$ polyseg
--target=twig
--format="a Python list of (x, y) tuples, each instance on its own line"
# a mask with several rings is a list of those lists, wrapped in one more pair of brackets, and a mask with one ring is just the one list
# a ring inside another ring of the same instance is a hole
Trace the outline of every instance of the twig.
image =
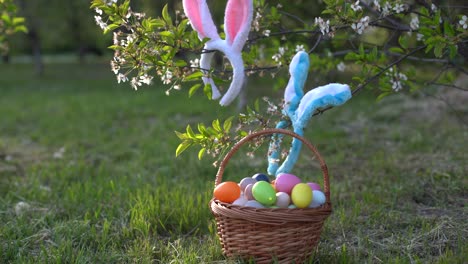
[[(392, 67), (398, 64), (402, 61), (408, 57), (425, 48), (426, 48), (426, 45), (418, 47), (409, 53), (403, 56), (402, 56), (390, 64), (379, 72), (373, 76), (369, 78), (363, 83), (359, 85), (356, 89), (352, 91), (352, 95), (354, 95), (362, 90), (363, 88), (371, 83)], [(317, 110), (313, 115), (314, 116), (322, 114), (324, 112), (333, 108), (332, 106), (326, 108)]]

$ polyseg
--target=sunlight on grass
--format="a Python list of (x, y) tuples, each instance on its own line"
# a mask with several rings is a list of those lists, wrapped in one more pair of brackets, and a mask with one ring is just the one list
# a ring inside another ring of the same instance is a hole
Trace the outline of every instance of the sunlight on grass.
[[(0, 66), (0, 114), (0, 213), (0, 263), (56, 262), (69, 263), (204, 263), (224, 261), (209, 207), (216, 169), (209, 160), (198, 161), (194, 151), (175, 159), (175, 149), (179, 142), (173, 131), (183, 130), (188, 123), (206, 122), (218, 117), (223, 118), (233, 114), (234, 108), (220, 109), (216, 103), (206, 100), (201, 94), (187, 102), (186, 92), (164, 95), (165, 89), (156, 84), (136, 92), (126, 85), (117, 85), (107, 65), (91, 64), (84, 67), (72, 64), (49, 64), (44, 78), (35, 77), (27, 64)], [(313, 118), (306, 135), (318, 148), (330, 168), (332, 201), (335, 210), (326, 222), (319, 248), (311, 263), (462, 263), (468, 257), (467, 244), (468, 231), (467, 216), (466, 125), (454, 116), (449, 108), (431, 106), (430, 98), (413, 98), (403, 95), (396, 95), (376, 104), (370, 95), (362, 94), (346, 105)], [(266, 160), (260, 152), (253, 160), (239, 154), (230, 165), (225, 177), (237, 181), (255, 172), (266, 170)], [(304, 152), (298, 167), (306, 177), (321, 179), (309, 154)]]

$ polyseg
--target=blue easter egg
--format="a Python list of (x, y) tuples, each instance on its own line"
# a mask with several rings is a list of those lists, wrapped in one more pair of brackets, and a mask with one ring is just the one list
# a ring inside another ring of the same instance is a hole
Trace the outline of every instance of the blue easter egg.
[(257, 181), (263, 181), (270, 182), (270, 180), (267, 175), (260, 173), (258, 173), (254, 175), (251, 177)]

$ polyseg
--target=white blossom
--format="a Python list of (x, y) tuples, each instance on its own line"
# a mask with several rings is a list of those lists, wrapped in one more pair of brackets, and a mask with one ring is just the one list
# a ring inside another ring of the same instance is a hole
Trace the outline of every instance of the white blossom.
[(271, 31), (267, 29), (268, 30), (264, 30), (263, 33), (264, 36), (269, 37), (271, 32)]
[(110, 6), (115, 3), (117, 3), (118, 0), (107, 0), (106, 3), (109, 7)]
[(180, 90), (181, 88), (182, 87), (178, 84), (177, 84), (172, 87), (176, 90)]
[(279, 64), (277, 65), (281, 65), (282, 64), (280, 60), (281, 60), (281, 59), (285, 53), (286, 49), (285, 47), (279, 47), (278, 52), (279, 53), (274, 54), (272, 57), (272, 59), (276, 61)]
[(424, 35), (420, 33), (417, 33), (416, 37), (417, 35), (417, 40), (420, 41), (424, 40)]
[(419, 27), (419, 21), (418, 16), (413, 16), (411, 21), (410, 24), (410, 28), (413, 30), (417, 30)]
[(406, 8), (404, 4), (399, 4), (397, 3), (393, 8), (394, 11), (398, 14), (403, 12), (403, 10), (404, 12)]
[(315, 24), (319, 26), (320, 32), (321, 30), (322, 35), (328, 34), (330, 30), (330, 21), (328, 20), (325, 22), (321, 17), (317, 17), (316, 19), (315, 17)]
[(119, 59), (116, 57), (114, 57), (114, 60), (111, 60), (110, 64), (111, 66), (111, 70), (115, 73), (113, 74), (118, 74), (120, 69), (120, 64), (118, 62)]
[(142, 75), (138, 78), (141, 80), (138, 80), (142, 83), (149, 85), (151, 84), (153, 77), (148, 75), (146, 73)]
[(172, 80), (173, 75), (171, 71), (167, 70), (166, 70), (165, 74), (161, 77), (161, 79), (164, 85), (165, 84), (169, 84), (173, 81)]
[(117, 32), (113, 32), (113, 45), (118, 45), (119, 43), (119, 34)]
[(401, 82), (396, 80), (392, 80), (392, 89), (397, 92), (401, 90), (403, 88)]
[(118, 73), (117, 75), (117, 79), (118, 83), (120, 83), (123, 82), (121, 83), (128, 81), (128, 77), (125, 75), (121, 73)]
[(340, 62), (337, 66), (337, 70), (341, 72), (345, 72), (344, 71), (346, 68), (346, 64), (345, 66), (344, 62)]
[(139, 81), (137, 77), (134, 77), (132, 78), (130, 83), (132, 87), (136, 90), (138, 90), (138, 87), (142, 85), (140, 81)]
[(375, 7), (375, 8), (377, 11), (381, 11), (381, 7), (379, 1), (378, 0), (374, 0), (373, 3)]
[(357, 1), (353, 4), (352, 3), (351, 7), (355, 12), (357, 11), (361, 11), (362, 9), (363, 8), (359, 5), (360, 3), (360, 1), (359, 0)]
[(354, 23), (351, 25), (352, 29), (356, 31), (358, 34), (362, 34), (369, 25), (369, 16), (364, 16), (366, 17), (361, 18), (358, 23)]
[(382, 15), (385, 16), (389, 15), (390, 13), (390, 11), (392, 8), (391, 4), (388, 2), (386, 2), (382, 9)]
[(97, 8), (95, 8), (95, 12), (100, 15), (102, 15), (102, 13), (103, 13), (101, 9)]
[(437, 6), (434, 4), (431, 5), (431, 10), (434, 12), (438, 11), (437, 10)]
[(400, 72), (394, 72), (393, 68), (390, 68), (388, 72), (385, 74), (391, 78), (390, 81), (392, 85), (392, 89), (396, 92), (397, 92), (403, 89), (403, 86), (402, 81), (406, 81), (407, 80), (407, 76), (404, 74)]
[(298, 52), (306, 50), (304, 49), (304, 45), (296, 45), (295, 52), (297, 53)]
[(107, 28), (107, 24), (104, 22), (103, 21), (101, 16), (94, 16), (96, 23), (102, 30), (105, 30)]
[(463, 15), (461, 20), (459, 22), (460, 26), (464, 29), (466, 30), (468, 27), (468, 22), (467, 24), (468, 17), (465, 15)]
[(199, 66), (199, 59), (197, 58), (198, 59), (190, 60), (190, 66), (193, 68), (198, 68)]
[(260, 29), (260, 21), (262, 17), (261, 13), (260, 12), (256, 12), (255, 18), (254, 19), (252, 23), (253, 26), (256, 32), (257, 30), (257, 33)]

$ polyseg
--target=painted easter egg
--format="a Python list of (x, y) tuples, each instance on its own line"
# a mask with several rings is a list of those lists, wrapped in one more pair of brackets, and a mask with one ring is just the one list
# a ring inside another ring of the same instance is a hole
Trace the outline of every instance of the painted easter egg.
[(277, 192), (276, 195), (276, 206), (280, 207), (281, 208), (286, 208), (290, 205), (291, 199), (290, 201), (290, 197), (287, 193), (283, 192)]
[(264, 208), (265, 206), (258, 202), (259, 201), (254, 200), (250, 200), (243, 206), (249, 207), (260, 208)]
[(276, 193), (274, 189), (270, 184), (269, 182), (263, 181), (258, 181), (260, 182), (255, 183), (252, 188), (252, 193), (255, 199), (259, 202), (264, 205), (271, 205), (275, 204), (276, 200)]
[(252, 189), (254, 184), (248, 184), (245, 189), (244, 194), (244, 195), (247, 200), (255, 200), (255, 199), (252, 193)]
[(257, 181), (263, 181), (270, 182), (270, 180), (267, 175), (260, 173), (258, 173), (254, 175), (251, 177)]
[(291, 199), (293, 203), (293, 204), (297, 206), (297, 208), (307, 208), (311, 202), (313, 197), (311, 196), (313, 195), (312, 190), (308, 184), (304, 183), (298, 183), (292, 190), (291, 195)]
[(315, 208), (320, 206), (324, 204), (325, 204), (326, 200), (325, 194), (322, 192), (317, 190), (313, 190), (313, 198), (311, 202), (308, 207), (311, 208)]
[(232, 182), (228, 181), (220, 184), (215, 187), (213, 194), (215, 198), (216, 199), (222, 202), (231, 203), (233, 202), (240, 197), (241, 191), (239, 186), (236, 182)]
[(284, 192), (288, 194), (291, 194), (291, 192), (294, 186), (301, 182), (301, 180), (296, 176), (292, 174), (286, 173), (281, 173), (276, 177), (275, 184), (275, 189), (279, 192)]
[(311, 182), (306, 183), (310, 186), (312, 190), (319, 190), (319, 191), (321, 190), (321, 186), (319, 184), (312, 182)]
[(245, 177), (247, 178), (244, 178), (240, 181), (239, 186), (240, 184), (241, 191), (245, 191), (245, 189), (247, 186), (247, 185), (256, 183), (256, 180), (250, 177)]
[(235, 205), (244, 206), (248, 201), (246, 197), (245, 199), (245, 196), (242, 195), (231, 204)]

